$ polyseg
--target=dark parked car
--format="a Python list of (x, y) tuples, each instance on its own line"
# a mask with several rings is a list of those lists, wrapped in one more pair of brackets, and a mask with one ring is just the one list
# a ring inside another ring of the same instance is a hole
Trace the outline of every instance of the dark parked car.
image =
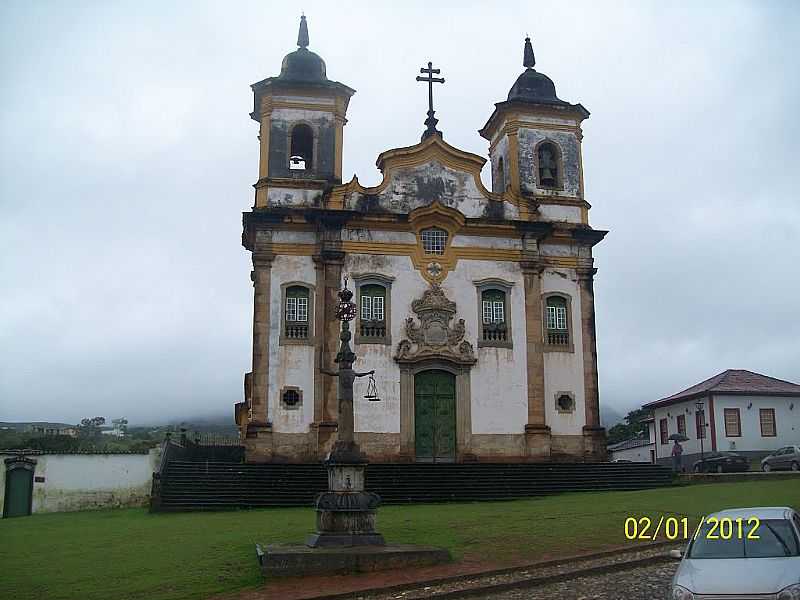
[(796, 471), (800, 471), (800, 446), (786, 446), (776, 451), (764, 458), (761, 462), (761, 467), (763, 471), (768, 472), (772, 470), (779, 470), (784, 469)]
[(715, 472), (719, 473), (728, 472), (741, 472), (748, 471), (750, 464), (748, 459), (736, 453), (730, 452), (719, 452), (710, 454), (704, 457), (704, 459), (696, 461), (693, 468), (694, 472)]

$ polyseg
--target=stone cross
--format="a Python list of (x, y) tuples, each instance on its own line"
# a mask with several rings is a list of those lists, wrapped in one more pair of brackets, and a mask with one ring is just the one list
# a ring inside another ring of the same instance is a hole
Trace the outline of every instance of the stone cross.
[(446, 79), (442, 78), (433, 77), (433, 74), (440, 74), (440, 69), (432, 67), (432, 62), (430, 60), (426, 68), (420, 68), (420, 72), (428, 76), (424, 77), (417, 76), (415, 81), (428, 83), (429, 93), (429, 109), (427, 113), (428, 117), (425, 122), (427, 128), (422, 136), (423, 140), (431, 135), (437, 134), (442, 135), (435, 127), (439, 120), (434, 118), (433, 99), (433, 83), (444, 83)]

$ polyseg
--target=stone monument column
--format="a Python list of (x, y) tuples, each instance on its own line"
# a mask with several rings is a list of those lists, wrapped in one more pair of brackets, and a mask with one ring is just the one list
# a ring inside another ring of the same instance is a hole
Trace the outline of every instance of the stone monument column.
[(308, 536), (306, 544), (311, 547), (384, 545), (384, 537), (375, 531), (376, 510), (380, 502), (378, 495), (365, 491), (365, 474), (367, 461), (354, 438), (353, 390), (355, 378), (374, 374), (374, 371), (359, 373), (352, 369), (356, 357), (350, 345), (352, 335), (348, 324), (356, 315), (356, 306), (351, 300), (354, 294), (348, 289), (345, 279), (345, 288), (338, 292), (339, 301), (336, 305), (336, 318), (341, 322), (340, 345), (334, 362), (339, 366), (337, 372), (322, 367), (321, 372), (328, 376), (337, 378), (338, 414), (338, 428), (337, 439), (325, 462), (328, 472), (328, 491), (319, 494), (315, 500), (317, 532)]
[(605, 429), (600, 426), (599, 399), (594, 296), (593, 287), (593, 280), (596, 269), (584, 266), (577, 269), (578, 280), (580, 292), (581, 329), (585, 398), (585, 426), (583, 427), (585, 459), (589, 461), (603, 461), (606, 457), (606, 444)]

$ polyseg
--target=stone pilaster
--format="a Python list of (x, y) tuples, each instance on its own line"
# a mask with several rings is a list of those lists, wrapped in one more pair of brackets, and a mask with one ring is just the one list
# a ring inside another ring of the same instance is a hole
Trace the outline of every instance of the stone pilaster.
[(318, 369), (336, 370), (335, 358), (338, 350), (340, 322), (335, 314), (339, 300), (338, 293), (341, 287), (343, 269), (345, 254), (341, 249), (341, 232), (344, 222), (341, 217), (335, 218), (321, 216), (318, 222), (318, 249), (314, 257), (316, 273), (315, 326), (314, 421), (311, 428), (316, 432), (316, 453), (319, 458), (323, 458), (331, 451), (338, 425), (338, 414), (337, 381), (333, 378), (325, 375)]
[(526, 330), (527, 348), (527, 384), (528, 418), (525, 426), (527, 455), (528, 459), (545, 459), (550, 457), (551, 439), (550, 427), (546, 424), (545, 405), (544, 367), (541, 292), (541, 268), (537, 261), (522, 262), (525, 294)]
[(580, 303), (585, 402), (584, 451), (585, 459), (589, 461), (601, 461), (606, 459), (606, 442), (605, 429), (600, 426), (599, 401), (595, 314), (593, 280), (596, 270), (588, 265), (577, 268), (578, 281), (580, 290)]
[(523, 234), (523, 259), (520, 264), (524, 280), (526, 326), (527, 390), (528, 415), (525, 427), (526, 455), (529, 460), (548, 460), (551, 453), (551, 431), (546, 421), (545, 400), (545, 386), (541, 292), (541, 276), (543, 269), (539, 256), (538, 243), (549, 231), (546, 225), (539, 223), (530, 223)]
[(254, 290), (253, 332), (251, 396), (250, 416), (244, 439), (248, 462), (270, 461), (272, 455), (271, 425), (268, 405), (269, 369), (270, 302), (271, 298), (271, 268), (274, 255), (269, 251), (256, 249), (252, 254), (253, 270), (251, 274)]

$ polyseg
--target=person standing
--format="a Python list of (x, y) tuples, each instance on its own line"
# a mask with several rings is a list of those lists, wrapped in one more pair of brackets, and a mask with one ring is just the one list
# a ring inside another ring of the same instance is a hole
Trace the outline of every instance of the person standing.
[(673, 464), (673, 471), (677, 473), (682, 472), (682, 455), (683, 449), (678, 440), (675, 438), (671, 453)]

